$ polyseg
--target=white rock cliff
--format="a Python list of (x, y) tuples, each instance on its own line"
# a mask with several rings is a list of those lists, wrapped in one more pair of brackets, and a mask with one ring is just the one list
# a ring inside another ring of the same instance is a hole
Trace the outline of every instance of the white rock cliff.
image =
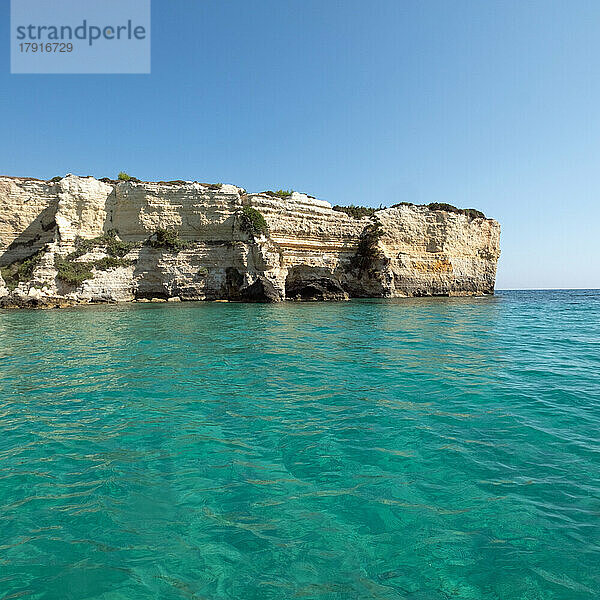
[[(350, 297), (379, 297), (493, 294), (499, 247), (500, 224), (475, 213), (435, 210), (422, 206), (404, 205), (377, 211), (359, 219), (332, 209), (331, 204), (297, 192), (283, 199), (271, 193), (249, 194), (234, 185), (212, 185), (193, 182), (121, 182), (69, 175), (57, 181), (45, 181), (0, 176), (0, 306), (49, 306), (75, 303), (128, 301), (150, 299), (276, 301), (286, 299), (344, 299)], [(260, 227), (261, 215), (268, 228)], [(259, 226), (251, 225), (257, 216)]]

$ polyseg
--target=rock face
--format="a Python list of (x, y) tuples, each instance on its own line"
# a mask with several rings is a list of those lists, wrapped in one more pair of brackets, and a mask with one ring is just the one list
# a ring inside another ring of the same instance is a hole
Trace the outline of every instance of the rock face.
[(9, 291), (5, 284), (4, 280), (0, 272), (0, 298), (4, 297), (8, 295)]
[[(379, 297), (493, 294), (501, 228), (495, 220), (414, 205), (383, 209), (360, 219), (332, 209), (331, 204), (296, 192), (283, 199), (271, 193), (251, 194), (234, 185), (212, 185), (193, 182), (117, 182), (70, 175), (54, 183), (24, 178), (0, 177), (0, 302), (1, 306), (60, 305), (67, 303), (112, 302), (151, 299), (273, 301), (286, 299), (307, 300), (343, 300), (352, 297)], [(261, 230), (249, 229), (243, 216), (247, 210), (261, 213), (269, 228)]]

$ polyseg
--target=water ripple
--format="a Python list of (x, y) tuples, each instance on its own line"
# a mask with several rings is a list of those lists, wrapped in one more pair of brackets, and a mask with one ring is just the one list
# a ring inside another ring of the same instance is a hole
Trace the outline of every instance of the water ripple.
[(591, 600), (600, 597), (600, 341), (600, 294), (579, 290), (570, 292), (510, 292), (492, 298), (355, 301), (348, 303), (257, 305), (204, 304), (113, 306), (55, 311), (0, 312), (0, 598), (95, 600), (267, 598), (449, 600)]

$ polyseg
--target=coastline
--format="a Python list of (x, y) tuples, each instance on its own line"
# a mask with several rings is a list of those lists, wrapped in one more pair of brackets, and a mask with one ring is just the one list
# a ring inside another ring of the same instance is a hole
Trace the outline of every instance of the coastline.
[(415, 205), (404, 202), (385, 208), (331, 206), (328, 202), (292, 191), (250, 193), (234, 185), (191, 182), (152, 182), (103, 180), (70, 175), (49, 181), (20, 178), (0, 177), (0, 277), (0, 296), (5, 306), (51, 306), (150, 299), (217, 300), (272, 302), (287, 300), (346, 300), (353, 297), (453, 296), (493, 294), (499, 247), (500, 225), (474, 209), (459, 209), (446, 204)]

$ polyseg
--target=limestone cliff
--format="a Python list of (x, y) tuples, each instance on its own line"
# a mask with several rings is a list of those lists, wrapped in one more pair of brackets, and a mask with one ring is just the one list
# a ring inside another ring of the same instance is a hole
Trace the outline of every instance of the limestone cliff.
[(70, 175), (52, 182), (23, 178), (0, 177), (0, 302), (5, 306), (127, 301), (146, 299), (185, 300), (223, 299), (257, 301), (292, 299), (344, 299), (348, 297), (493, 294), (500, 233), (498, 222), (471, 214), (407, 205), (377, 211), (360, 219), (332, 209), (331, 204), (297, 192), (283, 198), (271, 193), (251, 194), (234, 185), (212, 185), (193, 182), (118, 182)]

